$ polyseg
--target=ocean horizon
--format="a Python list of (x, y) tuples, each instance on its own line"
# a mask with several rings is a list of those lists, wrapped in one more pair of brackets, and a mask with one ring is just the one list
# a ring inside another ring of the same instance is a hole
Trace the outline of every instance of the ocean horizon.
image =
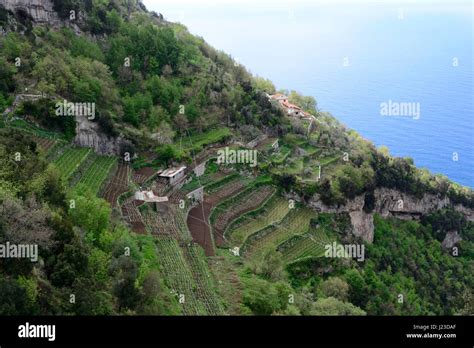
[(411, 157), (417, 166), (445, 176), (465, 186), (474, 187), (474, 110), (473, 106), (472, 7), (471, 2), (421, 2), (414, 5), (404, 1), (380, 3), (357, 1), (336, 2), (280, 1), (207, 1), (196, 3), (185, 1), (145, 1), (145, 5), (150, 9), (163, 14), (166, 19), (182, 23), (194, 34), (201, 36), (212, 46), (229, 54), (254, 74), (272, 80), (278, 89), (294, 90), (316, 98), (319, 110), (329, 112), (341, 122), (378, 146), (386, 145), (394, 156)]

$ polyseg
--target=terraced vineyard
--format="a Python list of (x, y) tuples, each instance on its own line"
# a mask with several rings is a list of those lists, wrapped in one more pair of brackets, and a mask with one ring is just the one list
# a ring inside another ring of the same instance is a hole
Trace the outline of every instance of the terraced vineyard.
[(178, 239), (180, 235), (179, 227), (175, 223), (173, 219), (167, 214), (158, 214), (151, 211), (147, 211), (142, 213), (145, 224), (149, 233), (153, 235), (163, 235), (172, 237)]
[(248, 190), (224, 202), (220, 205), (216, 207), (211, 216), (211, 220), (214, 231), (221, 236), (229, 224), (229, 223), (243, 214), (256, 209), (275, 192), (275, 188), (270, 186), (262, 186)]
[(265, 247), (271, 246), (276, 248), (279, 244), (296, 235), (300, 235), (308, 231), (311, 220), (315, 215), (314, 211), (304, 208), (295, 208), (294, 210), (290, 211), (280, 224), (263, 229), (250, 236), (245, 243), (243, 247), (243, 252), (246, 257), (250, 257)]
[(211, 228), (209, 223), (208, 223), (211, 212), (214, 207), (225, 199), (235, 194), (243, 189), (248, 181), (249, 179), (233, 174), (225, 177), (217, 182), (210, 185), (205, 190), (207, 194), (204, 199), (204, 201), (190, 210), (188, 215), (187, 222), (190, 231), (194, 241), (203, 247), (208, 256), (214, 255), (214, 249), (215, 245), (221, 245), (226, 244), (222, 234), (217, 236), (213, 239)]
[(231, 182), (226, 183), (225, 185), (221, 187), (217, 190), (209, 194), (210, 200), (214, 202), (219, 202), (223, 200), (244, 189), (246, 185), (244, 181), (238, 179)]
[(56, 145), (58, 141), (54, 139), (32, 135), (32, 139), (44, 153), (48, 153), (49, 149), (50, 150)]
[(150, 233), (154, 235), (160, 235), (169, 236), (181, 241), (189, 242), (191, 240), (191, 236), (188, 230), (186, 223), (185, 211), (174, 205), (170, 205), (167, 212), (156, 212), (148, 209), (142, 212), (143, 220), (148, 231)]
[(229, 195), (225, 193), (231, 192), (244, 187), (246, 182), (242, 178), (235, 174), (231, 174), (211, 184), (206, 187), (206, 192), (214, 197), (219, 198), (227, 197)]
[(252, 215), (245, 217), (237, 224), (230, 226), (225, 235), (233, 245), (241, 246), (249, 236), (271, 225), (278, 223), (283, 220), (286, 215), (290, 212), (288, 201), (280, 197), (276, 197), (271, 199), (263, 208), (261, 212), (255, 216)]
[(220, 172), (215, 173), (207, 174), (206, 174), (200, 177), (198, 177), (194, 178), (191, 182), (187, 184), (182, 187), (182, 190), (186, 192), (190, 192), (202, 186), (206, 187), (207, 186), (216, 182), (223, 178), (224, 174)]
[(128, 190), (129, 180), (129, 166), (120, 163), (111, 181), (107, 185), (102, 196), (113, 208), (117, 205), (117, 200), (120, 195)]
[(182, 201), (186, 201), (186, 194), (183, 190), (179, 189), (177, 189), (170, 193), (168, 197), (170, 202), (178, 205)]
[(133, 175), (132, 180), (139, 185), (143, 184), (146, 181), (156, 174), (156, 170), (152, 168), (148, 167), (144, 167), (137, 170), (133, 172)]
[(156, 239), (157, 252), (161, 266), (160, 271), (164, 278), (166, 283), (176, 296), (184, 300), (181, 304), (183, 314), (188, 315), (208, 315), (223, 314), (222, 307), (218, 301), (216, 293), (212, 286), (210, 275), (204, 260), (195, 249), (195, 246), (186, 246), (182, 249), (174, 238), (160, 237)]
[(93, 193), (97, 195), (104, 182), (107, 178), (112, 168), (116, 163), (117, 161), (115, 157), (101, 156), (97, 156), (92, 163), (81, 177), (77, 184), (83, 184), (87, 186)]
[(78, 168), (91, 152), (92, 150), (88, 148), (67, 148), (64, 152), (60, 157), (53, 162), (60, 172), (62, 178), (67, 181)]
[(145, 224), (142, 216), (138, 209), (137, 204), (133, 197), (129, 197), (123, 202), (121, 209), (122, 215), (126, 221), (130, 224), (132, 229), (135, 233), (144, 234), (146, 233), (146, 229)]
[(209, 258), (209, 268), (215, 280), (217, 286), (218, 292), (225, 304), (225, 311), (230, 315), (238, 315), (242, 314), (242, 308), (241, 304), (244, 287), (239, 276), (240, 261), (232, 255), (228, 255), (227, 250), (222, 250), (220, 255)]
[(202, 249), (197, 245), (193, 243), (184, 247), (184, 254), (187, 262), (191, 269), (192, 274), (197, 287), (196, 295), (199, 301), (204, 304), (204, 306), (208, 315), (220, 315), (224, 314), (224, 310), (222, 304), (218, 298), (210, 271), (205, 260), (205, 256)]
[(307, 257), (322, 257), (325, 253), (325, 246), (334, 242), (327, 235), (323, 229), (317, 229), (303, 235), (294, 237), (294, 238), (288, 240), (277, 248), (283, 254), (283, 258), (285, 262), (289, 263), (297, 261)]

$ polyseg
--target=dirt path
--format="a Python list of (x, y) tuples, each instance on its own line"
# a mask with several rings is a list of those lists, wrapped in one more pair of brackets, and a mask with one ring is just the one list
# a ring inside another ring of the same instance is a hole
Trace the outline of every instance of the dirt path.
[(198, 243), (204, 249), (206, 256), (214, 256), (215, 252), (212, 240), (210, 227), (208, 223), (208, 219), (213, 205), (206, 201), (198, 205), (192, 209), (191, 209), (187, 218), (187, 224), (192, 236), (194, 241)]
[[(225, 187), (223, 187), (219, 190), (204, 198), (204, 202), (191, 209), (187, 218), (187, 224), (193, 238), (193, 240), (203, 247), (207, 256), (214, 256), (215, 254), (214, 246), (211, 234), (211, 228), (209, 224), (209, 217), (212, 209), (222, 201), (233, 195), (245, 186), (243, 183), (239, 182), (240, 183)], [(215, 244), (219, 246), (224, 244), (225, 240), (221, 234), (214, 234)]]
[(119, 164), (115, 172), (111, 181), (107, 185), (103, 193), (102, 198), (109, 202), (112, 208), (117, 207), (117, 200), (120, 195), (128, 191), (128, 179), (129, 167), (123, 164)]

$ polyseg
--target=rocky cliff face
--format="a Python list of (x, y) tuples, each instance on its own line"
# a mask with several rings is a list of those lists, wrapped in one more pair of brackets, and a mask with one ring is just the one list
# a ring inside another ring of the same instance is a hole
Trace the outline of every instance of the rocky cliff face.
[(375, 211), (385, 217), (390, 216), (395, 216), (399, 218), (404, 218), (411, 219), (411, 218), (426, 214), (432, 211), (444, 208), (450, 205), (450, 201), (447, 197), (443, 199), (431, 194), (426, 194), (420, 199), (395, 190), (382, 188), (375, 191), (376, 202), (375, 207)]
[(351, 220), (352, 228), (353, 228), (352, 233), (356, 236), (367, 242), (372, 243), (374, 238), (374, 226), (373, 215), (365, 212), (363, 210), (359, 211), (351, 211), (349, 214)]
[(21, 17), (25, 17), (30, 19), (36, 23), (48, 23), (52, 24), (60, 22), (56, 12), (55, 12), (53, 8), (53, 4), (51, 0), (0, 0), (0, 6), (3, 6), (6, 10), (10, 11), (14, 14)]
[[(384, 217), (394, 217), (407, 220), (418, 219), (422, 216), (443, 208), (451, 207), (455, 210), (461, 213), (470, 221), (474, 221), (474, 211), (461, 205), (453, 205), (447, 197), (442, 198), (432, 194), (425, 194), (421, 199), (408, 194), (393, 189), (379, 188), (374, 191), (375, 203), (375, 207), (372, 213), (367, 213), (363, 210), (365, 199), (365, 194), (358, 196), (341, 206), (326, 206), (321, 200), (318, 194), (314, 195), (307, 203), (309, 207), (319, 212), (336, 213), (348, 213), (350, 217), (353, 230), (352, 233), (357, 236), (370, 243), (373, 242), (374, 232), (373, 213), (377, 213)], [(450, 245), (458, 241), (458, 235), (452, 234), (445, 244)], [(301, 198), (295, 195), (288, 195), (288, 199), (293, 199), (297, 201), (302, 201)]]
[(452, 249), (458, 242), (462, 240), (461, 235), (460, 237), (457, 231), (449, 231), (446, 235), (442, 243), (442, 247), (446, 249)]
[(101, 131), (98, 124), (89, 120), (85, 117), (76, 117), (76, 136), (74, 140), (74, 144), (84, 147), (89, 147), (95, 149), (96, 152), (103, 155), (121, 155), (121, 147), (127, 143), (122, 137), (113, 138), (106, 135)]

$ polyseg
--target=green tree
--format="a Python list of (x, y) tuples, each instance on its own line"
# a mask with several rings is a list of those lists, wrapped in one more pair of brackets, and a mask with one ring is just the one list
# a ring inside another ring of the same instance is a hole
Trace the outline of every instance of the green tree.
[(168, 144), (169, 145), (164, 145), (157, 148), (156, 151), (158, 158), (160, 161), (165, 163), (168, 165), (171, 161), (176, 160), (180, 160), (181, 156), (180, 152), (178, 151), (174, 145)]
[(242, 300), (244, 306), (251, 310), (252, 313), (258, 315), (270, 315), (276, 312), (283, 311), (287, 308), (289, 295), (291, 291), (289, 287), (284, 283), (279, 282), (273, 283), (267, 281), (256, 277), (251, 277), (243, 280), (245, 287)]
[(4, 316), (25, 315), (29, 315), (34, 314), (32, 305), (31, 307), (31, 302), (28, 297), (27, 290), (21, 286), (13, 279), (8, 279), (0, 278), (0, 315)]
[(85, 185), (79, 184), (69, 196), (69, 200), (74, 200), (75, 206), (69, 209), (69, 214), (74, 224), (83, 228), (86, 233), (86, 238), (96, 245), (100, 246), (101, 237), (107, 229), (108, 227), (111, 210), (108, 203), (102, 199), (97, 198), (94, 194), (91, 193)]
[(346, 301), (348, 298), (349, 290), (349, 286), (346, 281), (338, 277), (330, 277), (321, 284), (321, 290), (323, 294), (327, 297), (333, 297), (341, 301)]
[(320, 316), (336, 316), (342, 315), (357, 316), (361, 316), (366, 315), (366, 312), (350, 303), (346, 303), (339, 300), (333, 297), (328, 297), (330, 298), (319, 299), (315, 302), (312, 309), (310, 313), (311, 315)]

